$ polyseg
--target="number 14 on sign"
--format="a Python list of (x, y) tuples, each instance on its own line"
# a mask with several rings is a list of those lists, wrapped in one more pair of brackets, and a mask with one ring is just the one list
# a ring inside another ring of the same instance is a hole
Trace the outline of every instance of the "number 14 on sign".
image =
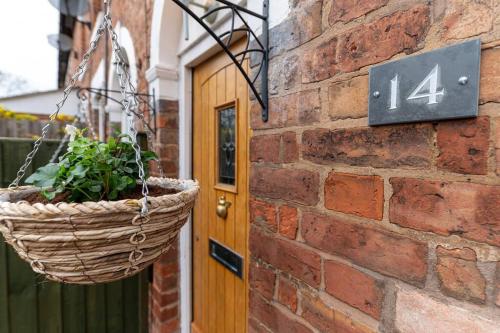
[[(417, 86), (410, 94), (406, 99), (410, 101), (414, 100), (427, 99), (427, 105), (430, 105), (439, 103), (438, 96), (444, 96), (445, 92), (445, 89), (438, 90), (438, 86), (440, 79), (440, 68), (438, 63), (428, 74)], [(396, 110), (398, 107), (398, 101), (400, 92), (399, 89), (399, 76), (397, 73), (390, 82), (390, 103), (389, 110)]]

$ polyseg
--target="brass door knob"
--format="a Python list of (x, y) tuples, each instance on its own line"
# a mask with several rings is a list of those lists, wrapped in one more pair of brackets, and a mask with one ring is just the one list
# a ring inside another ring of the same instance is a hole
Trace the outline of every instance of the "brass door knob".
[(228, 213), (228, 209), (231, 205), (231, 203), (226, 201), (226, 199), (224, 195), (218, 198), (218, 204), (217, 202), (216, 212), (219, 217), (223, 219), (226, 219)]

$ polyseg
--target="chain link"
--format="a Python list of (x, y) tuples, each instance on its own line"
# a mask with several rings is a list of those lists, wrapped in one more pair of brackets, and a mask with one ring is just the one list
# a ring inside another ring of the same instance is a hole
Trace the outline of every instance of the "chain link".
[(89, 100), (87, 96), (82, 94), (80, 100), (81, 114), (82, 118), (82, 122), (85, 122), (86, 125), (90, 135), (91, 139), (96, 140), (97, 136), (97, 135), (92, 122), (90, 118), (90, 104)]
[(134, 115), (136, 109), (139, 104), (135, 88), (132, 84), (131, 81), (129, 72), (124, 67), (124, 59), (121, 48), (118, 42), (118, 37), (113, 28), (111, 18), (109, 12), (109, 8), (110, 4), (109, 3), (104, 18), (105, 25), (110, 35), (112, 46), (114, 62), (116, 63), (116, 72), (118, 79), (120, 92), (122, 96), (122, 111), (126, 113), (129, 126), (129, 131), (132, 142), (132, 146), (135, 152), (136, 162), (139, 168), (139, 177), (142, 183), (142, 187), (143, 203), (141, 213), (143, 216), (148, 214), (148, 203), (147, 199), (149, 192), (145, 175), (144, 167), (141, 156), (141, 149), (137, 142), (137, 130), (135, 126)]
[(94, 54), (96, 49), (97, 49), (98, 43), (104, 32), (106, 27), (104, 23), (101, 23), (97, 30), (94, 38), (90, 43), (89, 50), (84, 55), (82, 61), (77, 68), (63, 92), (63, 96), (61, 98), (56, 104), (56, 109), (49, 117), (49, 121), (42, 129), (41, 136), (34, 142), (32, 151), (27, 156), (23, 164), (18, 171), (15, 179), (9, 186), (9, 188), (13, 188), (18, 187), (20, 182), (24, 176), (28, 167), (31, 165), (33, 159), (37, 153), (43, 140), (45, 140), (50, 126), (52, 126), (70, 94), (74, 89), (79, 78), (84, 76), (88, 68), (88, 64), (90, 57)]
[[(87, 115), (89, 108), (89, 101), (85, 95), (81, 95), (80, 100), (75, 118), (71, 125), (75, 126), (79, 123), (83, 123), (86, 122), (90, 132), (91, 137), (95, 140), (95, 132), (92, 125), (87, 117)], [(55, 163), (65, 145), (69, 140), (70, 136), (67, 132), (55, 151), (50, 160), (50, 163)]]

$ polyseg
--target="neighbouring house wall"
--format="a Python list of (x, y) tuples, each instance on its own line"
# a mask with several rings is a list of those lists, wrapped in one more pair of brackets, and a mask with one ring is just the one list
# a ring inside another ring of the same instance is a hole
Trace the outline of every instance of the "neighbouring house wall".
[[(260, 106), (254, 102), (251, 114), (253, 133), (250, 151), (251, 168), (250, 303), (249, 329), (255, 332), (500, 332), (500, 3), (495, 0), (474, 1), (464, 0), (356, 0), (290, 0), (291, 12), (287, 20), (271, 30), (270, 98), (270, 121), (264, 124), (260, 119)], [(479, 115), (476, 119), (375, 127), (367, 127), (368, 67), (374, 64), (455, 43), (478, 35), (483, 42)]]
[[(18, 112), (27, 113), (39, 116), (47, 116), (53, 113), (56, 109), (56, 102), (63, 96), (63, 91), (60, 89), (50, 91), (33, 93), (9, 97), (0, 99), (0, 105), (6, 108)], [(68, 98), (63, 108), (60, 113), (66, 115), (75, 115), (78, 110), (78, 99), (75, 93), (71, 93)]]
[[(150, 325), (150, 332), (155, 333), (160, 332), (164, 333), (177, 332), (180, 324), (179, 285), (179, 262), (178, 241), (176, 241), (172, 249), (153, 265), (153, 282), (151, 285), (151, 297), (150, 304), (151, 308)], [(178, 178), (178, 158), (179, 154), (178, 139), (178, 129), (179, 107), (177, 101), (159, 100), (157, 104), (158, 112), (157, 118), (156, 151), (159, 153), (163, 171), (165, 177), (174, 178)], [(155, 164), (152, 168), (153, 175), (158, 176), (158, 171)]]

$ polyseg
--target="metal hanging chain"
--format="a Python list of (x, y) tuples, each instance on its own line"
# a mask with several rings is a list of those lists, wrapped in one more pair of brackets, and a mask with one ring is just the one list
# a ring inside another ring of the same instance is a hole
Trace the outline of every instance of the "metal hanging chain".
[[(70, 138), (70, 134), (66, 132), (63, 138), (54, 152), (50, 160), (50, 163), (55, 163), (65, 145), (69, 140)], [(82, 114), (82, 102), (80, 101), (75, 118), (71, 125), (74, 126), (79, 122), (81, 122)]]
[(141, 149), (137, 142), (137, 133), (133, 116), (134, 115), (131, 109), (136, 110), (138, 103), (136, 95), (135, 87), (129, 85), (128, 87), (131, 93), (127, 93), (127, 86), (130, 79), (126, 80), (129, 75), (123, 65), (124, 63), (120, 45), (118, 43), (118, 37), (113, 28), (110, 13), (111, 1), (107, 1), (105, 1), (106, 8), (106, 12), (103, 23), (104, 23), (110, 35), (112, 44), (113, 56), (116, 66), (116, 71), (120, 88), (119, 89), (122, 95), (122, 109), (127, 115), (129, 126), (130, 135), (132, 142), (132, 146), (135, 152), (136, 162), (139, 168), (139, 177), (142, 183), (142, 187), (143, 203), (141, 213), (144, 216), (148, 214), (148, 203), (147, 199), (149, 192), (146, 180), (144, 167), (141, 156)]
[(94, 141), (97, 137), (96, 133), (93, 125), (90, 119), (90, 103), (88, 98), (86, 95), (82, 94), (80, 105), (82, 107), (81, 114), (82, 118), (86, 125), (89, 131), (90, 136)]
[(23, 164), (18, 171), (15, 179), (9, 186), (9, 188), (13, 188), (18, 187), (20, 182), (24, 176), (28, 167), (31, 165), (33, 159), (37, 153), (41, 144), (46, 138), (49, 128), (55, 122), (58, 115), (65, 103), (69, 95), (74, 89), (79, 78), (84, 76), (88, 68), (88, 64), (90, 57), (94, 54), (96, 49), (97, 49), (98, 43), (105, 30), (106, 26), (103, 21), (97, 30), (95, 37), (90, 43), (89, 50), (85, 53), (81, 62), (78, 66), (71, 78), (68, 85), (64, 90), (61, 99), (56, 104), (56, 109), (49, 117), (49, 122), (43, 127), (41, 136), (34, 142), (33, 149), (27, 156)]
[[(110, 32), (112, 42), (117, 45), (113, 45), (115, 61), (117, 65), (117, 72), (120, 66), (119, 81), (122, 77), (124, 82), (119, 82), (121, 95), (124, 100), (126, 96), (133, 99), (129, 111), (133, 113), (142, 123), (147, 136), (147, 140), (158, 157), (155, 160), (160, 178), (164, 178), (164, 171), (159, 159), (160, 154), (154, 144), (154, 140), (153, 133), (147, 123), (143, 114), (136, 109), (140, 104), (137, 94), (136, 95), (137, 90), (131, 79), (130, 72), (124, 68), (124, 58), (122, 54), (122, 50), (118, 43), (118, 37), (113, 28), (110, 16), (111, 0), (105, 0), (106, 8), (106, 14), (105, 19), (109, 19), (108, 29)], [(121, 91), (124, 85), (121, 83), (125, 83), (125, 91)], [(116, 50), (115, 46), (116, 46), (120, 49)]]
[[(92, 139), (95, 139), (96, 135), (92, 125), (89, 120), (87, 116), (89, 109), (89, 102), (86, 96), (82, 95), (80, 98), (80, 100), (75, 118), (71, 125), (75, 126), (78, 123), (82, 123), (86, 122)], [(55, 163), (65, 145), (69, 141), (70, 135), (69, 133), (66, 133), (51, 158), (49, 163)]]

